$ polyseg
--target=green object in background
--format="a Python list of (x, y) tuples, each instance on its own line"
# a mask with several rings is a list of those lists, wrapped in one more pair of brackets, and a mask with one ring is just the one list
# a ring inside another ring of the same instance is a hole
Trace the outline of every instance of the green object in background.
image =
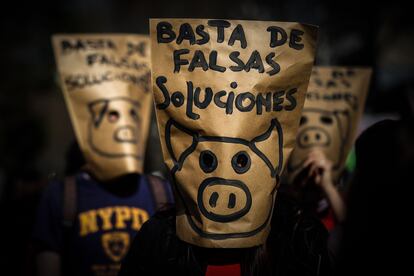
[(346, 164), (346, 169), (350, 172), (354, 172), (356, 165), (356, 156), (354, 148), (353, 147), (347, 157)]

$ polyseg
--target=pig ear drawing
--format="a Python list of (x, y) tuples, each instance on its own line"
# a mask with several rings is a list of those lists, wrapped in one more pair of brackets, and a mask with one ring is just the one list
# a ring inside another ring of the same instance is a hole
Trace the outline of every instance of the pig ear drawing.
[(166, 124), (165, 131), (165, 138), (166, 144), (169, 154), (172, 159), (177, 170), (180, 170), (184, 161), (186, 157), (194, 151), (198, 142), (198, 134), (180, 124), (172, 119), (169, 119)]
[(282, 128), (280, 124), (277, 119), (272, 119), (269, 128), (265, 132), (251, 140), (252, 149), (267, 165), (270, 168), (272, 177), (278, 176), (281, 172), (283, 161), (283, 133)]
[(98, 100), (91, 102), (88, 105), (88, 107), (92, 117), (92, 121), (94, 126), (97, 127), (99, 126), (106, 113), (108, 109), (109, 101), (108, 99), (98, 99)]

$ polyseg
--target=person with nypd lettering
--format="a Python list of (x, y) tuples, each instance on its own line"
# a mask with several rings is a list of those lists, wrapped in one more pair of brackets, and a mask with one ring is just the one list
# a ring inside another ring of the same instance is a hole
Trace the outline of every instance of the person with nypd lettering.
[[(118, 274), (121, 262), (127, 253), (133, 239), (145, 221), (159, 209), (174, 201), (168, 182), (155, 176), (143, 174), (144, 155), (149, 126), (152, 103), (151, 94), (139, 87), (127, 84), (121, 80), (111, 82), (101, 83), (74, 91), (63, 85), (65, 97), (79, 146), (73, 148), (68, 167), (78, 168), (61, 181), (53, 181), (46, 189), (39, 206), (33, 237), (37, 251), (36, 263), (38, 275), (43, 276), (71, 275), (88, 276), (114, 276)], [(62, 45), (72, 44), (77, 45), (84, 42), (108, 40), (119, 51), (126, 40), (121, 36), (108, 37), (104, 35), (98, 36), (54, 36), (55, 50)], [(63, 55), (70, 60), (81, 60), (82, 54), (97, 51), (86, 47)], [(78, 72), (76, 66), (66, 67), (64, 62), (58, 63), (59, 72)], [(58, 62), (60, 56), (57, 50)]]

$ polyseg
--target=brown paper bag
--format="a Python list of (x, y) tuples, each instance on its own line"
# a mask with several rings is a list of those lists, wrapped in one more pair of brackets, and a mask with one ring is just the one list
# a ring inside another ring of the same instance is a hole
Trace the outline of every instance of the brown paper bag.
[(296, 133), (314, 58), (317, 27), (294, 23), (227, 20), (187, 19), (150, 19), (152, 58), (152, 79), (158, 124), (164, 159), (173, 177), (177, 204), (176, 230), (179, 238), (189, 243), (204, 247), (238, 248), (255, 246), (264, 243), (270, 230), (270, 222), (280, 174), (295, 142)]
[(108, 180), (129, 173), (142, 173), (146, 142), (149, 128), (152, 96), (150, 92), (150, 57), (149, 37), (141, 35), (90, 34), (78, 34), (74, 35), (55, 35), (52, 39), (54, 51), (64, 96), (79, 145), (86, 159), (88, 169), (98, 180)]
[(297, 138), (297, 144), (292, 154), (288, 164), (288, 176), (289, 182), (292, 182), (302, 167), (302, 165), (310, 150), (317, 148), (321, 149), (333, 164), (333, 175), (334, 181), (338, 181), (344, 167), (347, 156), (353, 144), (355, 137), (359, 121), (363, 112), (371, 74), (371, 69), (367, 68), (337, 67), (314, 67), (312, 73)]

